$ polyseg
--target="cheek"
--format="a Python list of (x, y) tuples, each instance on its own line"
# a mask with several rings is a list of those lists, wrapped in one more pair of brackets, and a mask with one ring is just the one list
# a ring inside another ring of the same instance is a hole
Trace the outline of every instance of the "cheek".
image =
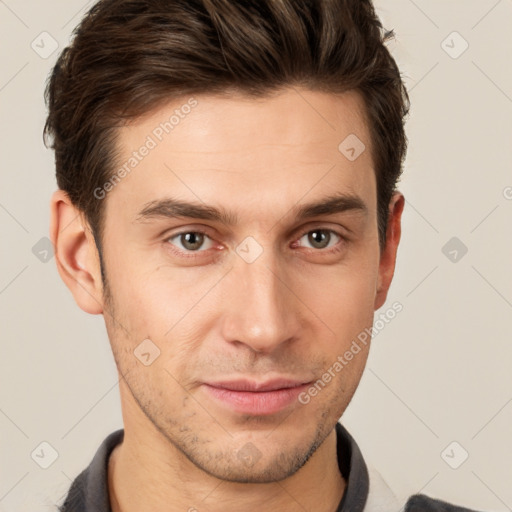
[(308, 273), (302, 273), (294, 288), (298, 296), (318, 317), (325, 324), (324, 327), (334, 334), (339, 343), (343, 344), (350, 340), (367, 327), (372, 326), (378, 270), (378, 261), (370, 256), (365, 259), (360, 257), (358, 264), (341, 265), (323, 269), (313, 269)]
[(179, 315), (185, 296), (184, 291), (188, 288), (181, 282), (179, 273), (152, 260), (151, 254), (137, 251), (130, 251), (130, 253), (111, 261), (107, 270), (107, 275), (117, 310), (134, 329), (147, 329), (151, 326), (151, 331), (157, 331), (161, 337), (173, 324), (174, 316)]
[(124, 332), (116, 328), (112, 338), (120, 351), (132, 352), (145, 339), (150, 339), (160, 350), (159, 363), (174, 367), (180, 367), (189, 363), (201, 340), (212, 327), (212, 323), (217, 316), (213, 308), (205, 310), (208, 301), (214, 299), (215, 292), (214, 288), (220, 277), (214, 272), (201, 272), (184, 269), (174, 269), (169, 266), (155, 265), (150, 270), (127, 259), (113, 269), (109, 278), (114, 305), (115, 318), (124, 326)]

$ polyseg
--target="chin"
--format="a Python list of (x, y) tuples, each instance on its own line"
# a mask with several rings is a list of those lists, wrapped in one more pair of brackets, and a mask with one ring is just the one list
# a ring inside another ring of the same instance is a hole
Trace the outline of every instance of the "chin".
[(217, 478), (228, 482), (245, 484), (252, 483), (257, 484), (272, 483), (284, 480), (296, 473), (305, 463), (307, 459), (303, 460), (289, 461), (276, 460), (275, 455), (273, 459), (264, 464), (260, 461), (252, 467), (250, 467), (242, 462), (238, 461), (228, 464), (226, 463), (222, 464), (218, 463), (213, 467), (206, 465), (196, 464), (207, 473)]
[(272, 445), (267, 445), (268, 452), (262, 454), (253, 443), (247, 443), (234, 454), (233, 451), (217, 453), (203, 453), (198, 456), (190, 454), (186, 455), (194, 465), (213, 477), (229, 482), (246, 484), (251, 483), (257, 484), (278, 482), (286, 479), (293, 475), (303, 467), (322, 442), (317, 438), (313, 443), (306, 446), (287, 446), (287, 451), (274, 450)]

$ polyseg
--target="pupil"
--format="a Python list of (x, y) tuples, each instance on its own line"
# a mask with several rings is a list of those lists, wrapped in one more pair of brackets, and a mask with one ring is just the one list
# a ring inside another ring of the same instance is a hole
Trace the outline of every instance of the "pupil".
[[(203, 235), (200, 233), (187, 233), (183, 235), (182, 236), (182, 242), (184, 246), (185, 247), (189, 249), (197, 249), (202, 245), (203, 239)], [(184, 238), (184, 243), (183, 241)]]
[(309, 234), (309, 240), (312, 245), (318, 248), (324, 248), (328, 245), (330, 237), (330, 234), (326, 233), (325, 231), (317, 230), (318, 231), (314, 231)]

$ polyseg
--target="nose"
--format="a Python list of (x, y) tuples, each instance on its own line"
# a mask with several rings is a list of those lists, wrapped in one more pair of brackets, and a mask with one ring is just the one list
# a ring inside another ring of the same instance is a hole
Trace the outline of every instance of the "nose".
[(262, 353), (270, 353), (298, 338), (300, 331), (300, 316), (298, 308), (300, 303), (294, 295), (283, 267), (277, 265), (272, 256), (268, 256), (264, 254), (254, 262), (248, 263), (241, 259), (236, 262), (225, 284), (227, 288), (227, 298), (224, 305), (222, 327), (224, 340), (232, 343), (245, 345), (255, 352)]

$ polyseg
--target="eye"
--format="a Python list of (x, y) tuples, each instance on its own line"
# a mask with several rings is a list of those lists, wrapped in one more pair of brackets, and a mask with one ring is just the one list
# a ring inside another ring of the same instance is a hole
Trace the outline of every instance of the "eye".
[(212, 240), (205, 233), (198, 231), (190, 231), (178, 233), (168, 238), (167, 241), (181, 250), (187, 252), (200, 252), (209, 249), (213, 246)]
[(326, 229), (314, 229), (304, 234), (299, 240), (299, 245), (304, 247), (304, 242), (301, 241), (304, 239), (306, 243), (310, 244), (310, 247), (314, 249), (327, 249), (335, 246), (338, 242), (342, 240), (342, 237), (333, 231)]

